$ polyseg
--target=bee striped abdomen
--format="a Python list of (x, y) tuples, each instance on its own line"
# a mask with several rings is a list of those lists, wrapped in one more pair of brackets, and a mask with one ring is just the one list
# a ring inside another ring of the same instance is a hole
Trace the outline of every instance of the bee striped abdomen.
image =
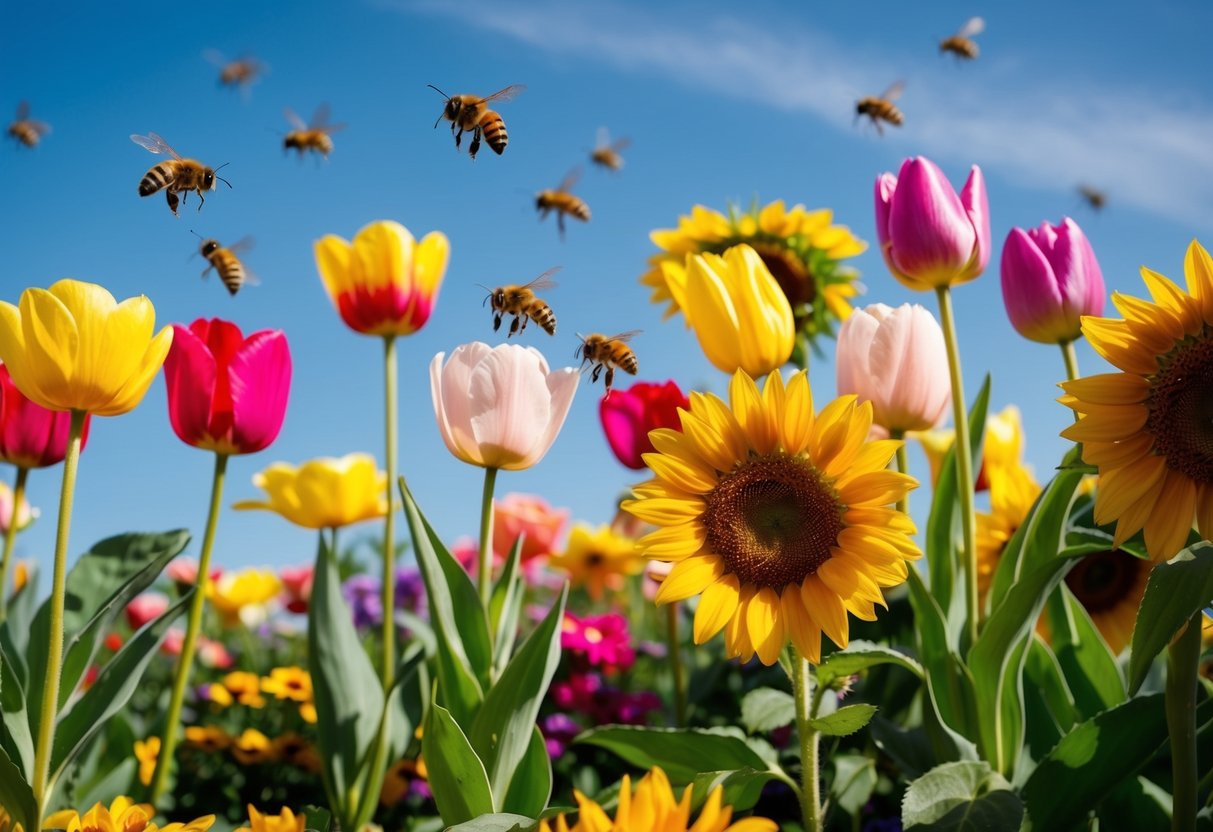
[(11, 126), (9, 132), (22, 144), (27, 147), (34, 147), (37, 143), (39, 139), (39, 133), (33, 126), (26, 123), (17, 123)]
[(591, 217), (590, 209), (587, 203), (579, 199), (574, 199), (568, 209), (568, 213), (580, 220), (585, 221), (589, 221)]
[(550, 306), (543, 304), (536, 308), (532, 308), (529, 313), (531, 318), (549, 335), (554, 335), (556, 330), (556, 318)]
[(501, 156), (508, 143), (508, 134), (503, 120), (500, 115), (493, 111), (487, 111), (480, 124), (484, 140), (495, 153)]
[(145, 197), (155, 193), (172, 182), (175, 177), (175, 166), (171, 163), (165, 162), (155, 166), (148, 171), (142, 179), (139, 185), (139, 196)]
[(226, 250), (220, 249), (212, 258), (221, 279), (230, 294), (234, 296), (245, 282), (245, 272), (242, 264), (238, 258)]

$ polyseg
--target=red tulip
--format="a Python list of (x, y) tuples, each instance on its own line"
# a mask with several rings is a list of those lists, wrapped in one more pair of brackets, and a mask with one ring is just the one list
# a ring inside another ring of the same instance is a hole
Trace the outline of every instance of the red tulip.
[[(65, 458), (71, 414), (66, 411), (52, 411), (32, 402), (19, 391), (11, 379), (9, 369), (0, 363), (0, 460), (22, 468), (41, 468), (57, 464)], [(89, 420), (86, 416), (81, 441), (82, 450), (87, 439)]]
[(280, 570), (279, 576), (283, 586), (283, 602), (288, 611), (297, 614), (303, 614), (308, 612), (310, 598), (312, 591), (314, 569), (312, 565), (308, 565), (284, 567)]
[(188, 328), (174, 324), (174, 342), (165, 363), (170, 418), (174, 431), (181, 440), (192, 446), (225, 454), (246, 454), (262, 450), (274, 441), (282, 426), (290, 387), (291, 359), (285, 334), (276, 330), (262, 330), (245, 338), (235, 324), (216, 318), (195, 320)]
[(600, 417), (607, 440), (616, 456), (622, 464), (635, 470), (641, 470), (646, 467), (641, 455), (655, 450), (648, 436), (650, 431), (659, 428), (681, 429), (677, 408), (689, 408), (689, 401), (673, 380), (662, 384), (638, 382), (626, 390), (614, 390), (600, 401)]

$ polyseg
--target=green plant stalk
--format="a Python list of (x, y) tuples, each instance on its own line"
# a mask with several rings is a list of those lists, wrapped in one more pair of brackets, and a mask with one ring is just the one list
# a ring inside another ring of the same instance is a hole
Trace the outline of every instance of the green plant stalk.
[[(890, 438), (902, 442), (896, 452), (896, 467), (898, 471), (903, 474), (908, 474), (908, 453), (904, 441), (904, 431), (896, 430), (890, 432)], [(908, 493), (896, 502), (897, 510), (908, 515)]]
[(957, 471), (957, 489), (960, 502), (965, 582), (966, 624), (969, 646), (977, 642), (980, 610), (977, 579), (976, 546), (976, 518), (974, 498), (974, 478), (970, 445), (970, 436), (953, 309), (949, 287), (943, 286), (936, 289), (948, 358), (952, 395), (953, 418), (956, 435), (954, 446)]
[(24, 467), (18, 467), (12, 494), (12, 507), (5, 536), (3, 547), (3, 553), (0, 557), (0, 624), (7, 618), (8, 590), (8, 577), (16, 538), (18, 531), (18, 519), (20, 515), (20, 507), (23, 501), (29, 469)]
[(392, 489), (396, 478), (397, 436), (397, 366), (394, 334), (384, 336), (385, 393), (385, 451), (387, 511), (384, 522), (382, 598), (383, 619), (382, 630), (382, 652), (381, 680), (385, 693), (392, 685), (395, 669), (395, 576), (394, 503)]
[(1185, 631), (1169, 644), (1167, 655), (1167, 675), (1165, 689), (1165, 705), (1172, 760), (1173, 786), (1172, 832), (1195, 832), (1198, 805), (1196, 729), (1196, 697), (1201, 645), (1202, 612), (1198, 610), (1187, 623)]
[(1071, 381), (1075, 380), (1079, 377), (1079, 373), (1076, 350), (1074, 345), (1074, 341), (1064, 341), (1059, 344), (1061, 349), (1066, 370), (1067, 380)]
[(793, 694), (795, 702), (797, 732), (800, 744), (801, 764), (801, 786), (799, 796), (805, 832), (822, 832), (819, 759), (819, 733), (811, 724), (819, 699), (814, 692), (814, 683), (812, 671), (807, 660), (793, 647), (791, 651)]
[(487, 467), (485, 473), (482, 499), (478, 561), (478, 587), (482, 606), (487, 615), (490, 607), (491, 591), (493, 518), (493, 498), (497, 468)]
[(668, 652), (673, 681), (674, 702), (675, 710), (675, 725), (680, 728), (687, 727), (687, 699), (685, 670), (683, 666), (679, 630), (680, 607), (678, 602), (672, 602), (666, 606), (667, 626)]
[(211, 558), (221, 505), (228, 455), (216, 452), (211, 495), (195, 583), (195, 592), (190, 603), (186, 630), (176, 668), (170, 700), (161, 738), (161, 745), (152, 780), (150, 799), (154, 805), (160, 798), (167, 787), (178, 736), (177, 729), (196, 651), (197, 640), (201, 630), (206, 598), (206, 586), (209, 579)]
[(67, 554), (72, 509), (81, 445), (83, 426), (87, 415), (85, 411), (73, 410), (71, 414), (68, 445), (64, 463), (54, 556), (53, 581), (50, 603), (50, 630), (46, 671), (35, 752), (32, 788), (39, 822), (43, 819), (53, 784), (49, 783), (49, 773), (58, 704), (64, 636), (65, 583), (67, 567)]

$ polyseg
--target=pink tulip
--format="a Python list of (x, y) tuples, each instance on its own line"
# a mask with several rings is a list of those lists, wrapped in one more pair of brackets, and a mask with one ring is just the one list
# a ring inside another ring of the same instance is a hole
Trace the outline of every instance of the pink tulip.
[(877, 179), (875, 189), (877, 232), (885, 262), (894, 276), (911, 290), (930, 290), (972, 280), (982, 273), (989, 259), (991, 244), (988, 202), (981, 169), (974, 165), (959, 197), (938, 166), (922, 156), (904, 161), (898, 177), (886, 172)]
[[(70, 413), (49, 410), (32, 402), (19, 391), (11, 379), (9, 369), (0, 363), (0, 461), (28, 469), (46, 467), (60, 463), (65, 458), (70, 422)], [(90, 418), (86, 416), (81, 441), (82, 450), (87, 441)]]
[(1071, 218), (1063, 217), (1061, 224), (1055, 227), (1046, 222), (1036, 229), (1012, 228), (1005, 241), (1001, 261), (1001, 281), (1005, 306), (1013, 326), (1024, 338), (1043, 343), (1063, 343), (1072, 341), (1081, 336), (1081, 319), (1083, 315), (1101, 316), (1104, 310), (1105, 288), (1101, 270), (1091, 245), (1078, 225)]
[(181, 440), (192, 446), (225, 454), (245, 454), (260, 451), (272, 443), (279, 433), (284, 418), (291, 378), (291, 359), (285, 335), (280, 331), (262, 330), (245, 338), (235, 324), (216, 318), (195, 320), (188, 328), (176, 324), (173, 344), (165, 363), (170, 418), (174, 431)]
[(464, 462), (486, 468), (521, 470), (533, 466), (544, 457), (562, 427), (580, 379), (577, 369), (566, 367), (552, 372), (542, 354), (533, 348), (508, 343), (491, 347), (479, 341), (456, 347), (444, 365), (445, 353), (436, 354), (430, 366), (432, 399), (441, 436), (451, 453)]
[(930, 312), (920, 305), (904, 304), (895, 309), (882, 304), (874, 304), (853, 313), (839, 330), (836, 360), (837, 393), (857, 395), (861, 401), (872, 401), (875, 423), (893, 434), (932, 429), (945, 419), (951, 396), (946, 348), (942, 330)]
[(150, 621), (158, 617), (168, 609), (169, 602), (167, 597), (158, 593), (144, 593), (131, 600), (125, 610), (127, 621), (132, 630), (137, 630)]
[(602, 397), (599, 409), (600, 419), (610, 447), (622, 464), (635, 470), (642, 470), (646, 468), (642, 455), (655, 450), (648, 436), (650, 431), (662, 427), (681, 430), (678, 408), (689, 408), (689, 401), (673, 380), (661, 384), (638, 382), (625, 390), (613, 390), (611, 395)]
[(513, 493), (494, 501), (493, 538), (493, 548), (496, 556), (502, 558), (508, 555), (519, 535), (524, 536), (520, 559), (524, 563), (552, 553), (556, 547), (556, 542), (569, 518), (569, 511), (565, 509), (555, 509), (546, 501), (535, 495)]
[[(37, 515), (23, 496), (20, 506), (14, 507), (14, 491), (7, 483), (0, 482), (0, 533), (7, 533), (13, 520), (14, 510), (16, 510), (17, 531), (27, 527)], [(1, 586), (0, 593), (5, 589)]]

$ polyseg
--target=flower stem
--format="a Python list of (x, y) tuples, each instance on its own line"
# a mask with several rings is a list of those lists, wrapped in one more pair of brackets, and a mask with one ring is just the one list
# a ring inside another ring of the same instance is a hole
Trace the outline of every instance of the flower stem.
[(960, 502), (964, 565), (967, 633), (969, 646), (977, 641), (980, 610), (978, 591), (975, 538), (976, 534), (976, 519), (974, 499), (974, 482), (969, 427), (952, 302), (949, 287), (936, 288), (949, 365), (952, 394), (953, 418), (956, 436), (954, 445), (957, 473), (957, 489)]
[(154, 805), (164, 793), (167, 786), (177, 740), (177, 729), (195, 654), (205, 606), (207, 581), (210, 573), (210, 565), (218, 519), (220, 512), (228, 455), (216, 452), (211, 495), (206, 524), (202, 541), (194, 592), (190, 602), (186, 631), (177, 663), (169, 706), (163, 730), (160, 749), (151, 785), (150, 800)]
[(65, 585), (70, 524), (83, 428), (87, 414), (83, 411), (72, 410), (67, 451), (65, 456), (55, 545), (52, 590), (50, 600), (50, 629), (46, 670), (35, 751), (32, 789), (37, 809), (37, 817), (40, 823), (44, 815), (53, 785), (49, 781), (50, 762), (58, 705), (64, 634)]
[(397, 432), (397, 369), (395, 336), (384, 336), (385, 394), (385, 462), (387, 477), (387, 511), (384, 522), (382, 600), (383, 615), (382, 630), (382, 657), (381, 679), (384, 690), (388, 690), (393, 683), (395, 664), (395, 642), (396, 628), (394, 615), (395, 597), (395, 556), (394, 515), (392, 491), (396, 478)]
[(813, 675), (809, 663), (794, 647), (791, 652), (792, 658), (792, 679), (796, 713), (796, 724), (801, 756), (801, 780), (800, 799), (804, 828), (808, 832), (821, 832), (822, 827), (819, 768), (819, 732), (810, 724), (815, 715), (817, 699), (813, 694)]
[(486, 614), (489, 610), (491, 594), (493, 515), (493, 498), (497, 468), (488, 467), (485, 472), (482, 501), (478, 561), (478, 584), (481, 602)]
[(1165, 694), (1165, 706), (1172, 758), (1173, 784), (1172, 792), (1173, 798), (1172, 832), (1193, 832), (1196, 828), (1196, 818), (1198, 806), (1197, 777), (1196, 719), (1197, 680), (1201, 647), (1202, 612), (1198, 610), (1187, 623), (1185, 630), (1168, 646)]
[(8, 590), (8, 576), (18, 529), (20, 514), (20, 508), (24, 499), (27, 477), (30, 469), (23, 467), (18, 467), (12, 494), (12, 506), (3, 546), (3, 553), (0, 557), (0, 624), (7, 618)]
[[(899, 473), (908, 474), (908, 455), (904, 440), (904, 431), (895, 430), (890, 432), (890, 438), (901, 442), (896, 452), (896, 466)], [(908, 514), (908, 492), (897, 502), (897, 510), (904, 514)]]
[(1075, 347), (1073, 341), (1060, 342), (1060, 345), (1066, 370), (1067, 380), (1072, 381), (1079, 377), (1079, 372)]
[(687, 721), (687, 701), (685, 672), (682, 662), (679, 629), (679, 621), (680, 609), (678, 602), (674, 602), (667, 605), (667, 627), (668, 653), (673, 679), (675, 714), (675, 725), (680, 728), (686, 727)]

